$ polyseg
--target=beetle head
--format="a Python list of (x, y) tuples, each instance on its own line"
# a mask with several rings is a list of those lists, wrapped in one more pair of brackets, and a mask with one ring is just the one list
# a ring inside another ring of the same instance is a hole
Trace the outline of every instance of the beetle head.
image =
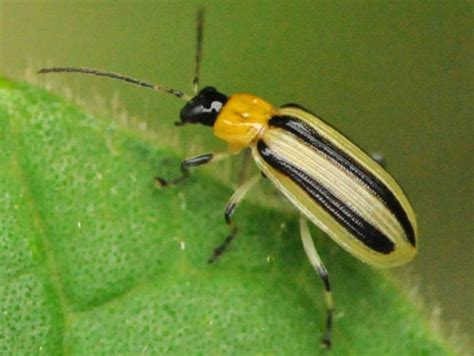
[(176, 125), (183, 125), (189, 123), (195, 124), (196, 123), (202, 124), (208, 126), (213, 126), (220, 111), (228, 99), (227, 96), (219, 92), (213, 87), (205, 87), (182, 108), (180, 112), (180, 122), (177, 122)]

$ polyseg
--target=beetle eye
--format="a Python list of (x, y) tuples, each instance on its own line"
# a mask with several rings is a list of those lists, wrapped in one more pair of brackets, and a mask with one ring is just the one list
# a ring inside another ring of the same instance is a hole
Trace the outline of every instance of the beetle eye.
[(213, 126), (216, 119), (220, 111), (227, 100), (227, 98), (224, 94), (220, 93), (213, 87), (206, 87), (187, 103), (180, 112), (181, 124), (192, 123), (199, 123), (208, 126)]
[(219, 112), (223, 106), (223, 103), (219, 101), (213, 101), (211, 104), (210, 110), (217, 112)]

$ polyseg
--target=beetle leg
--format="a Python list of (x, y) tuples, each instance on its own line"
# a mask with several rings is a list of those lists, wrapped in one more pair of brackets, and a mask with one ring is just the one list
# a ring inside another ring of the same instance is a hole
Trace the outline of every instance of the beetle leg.
[(242, 151), (240, 165), (237, 176), (237, 183), (239, 186), (245, 182), (248, 178), (249, 169), (251, 162), (251, 150), (247, 148)]
[(239, 202), (243, 199), (245, 195), (260, 179), (260, 175), (258, 174), (245, 182), (236, 190), (229, 200), (226, 207), (224, 217), (225, 217), (225, 221), (230, 231), (228, 236), (224, 240), (221, 244), (216, 247), (208, 260), (208, 263), (212, 263), (216, 261), (219, 257), (225, 250), (235, 237), (238, 230), (231, 218)]
[(325, 292), (326, 316), (326, 329), (325, 334), (321, 341), (325, 347), (330, 348), (331, 346), (331, 338), (333, 319), (333, 304), (328, 272), (321, 260), (311, 237), (306, 218), (301, 215), (300, 218), (300, 229), (301, 237), (306, 254), (310, 262), (322, 280)]
[(378, 164), (384, 168), (386, 168), (386, 162), (385, 158), (382, 154), (375, 152), (371, 154), (371, 158), (378, 163)]
[(182, 174), (178, 177), (173, 179), (165, 179), (161, 177), (154, 177), (155, 181), (159, 187), (163, 187), (168, 186), (177, 185), (185, 181), (190, 175), (190, 168), (203, 165), (211, 162), (215, 162), (223, 159), (229, 157), (232, 153), (219, 153), (217, 154), (210, 153), (192, 157), (181, 162), (181, 170)]

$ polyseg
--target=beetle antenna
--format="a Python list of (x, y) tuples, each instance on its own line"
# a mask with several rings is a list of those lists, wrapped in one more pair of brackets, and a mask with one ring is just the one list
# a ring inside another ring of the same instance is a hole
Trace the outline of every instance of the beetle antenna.
[(204, 9), (200, 8), (197, 12), (196, 17), (196, 41), (195, 64), (194, 77), (192, 82), (193, 94), (197, 94), (198, 90), (200, 73), (200, 67), (202, 56), (203, 31), (204, 25)]
[(101, 76), (124, 81), (140, 86), (152, 89), (158, 92), (165, 92), (183, 100), (188, 101), (192, 98), (183, 92), (169, 87), (157, 84), (153, 84), (117, 73), (109, 72), (95, 69), (76, 67), (52, 67), (50, 68), (44, 68), (38, 71), (39, 74), (50, 73), (62, 73), (66, 72), (71, 73), (80, 73), (93, 75), (97, 76)]

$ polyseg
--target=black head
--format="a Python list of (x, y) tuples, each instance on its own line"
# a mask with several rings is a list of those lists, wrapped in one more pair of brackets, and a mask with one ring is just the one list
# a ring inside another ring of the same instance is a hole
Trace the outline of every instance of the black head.
[(180, 113), (180, 121), (176, 125), (183, 125), (189, 123), (197, 123), (209, 126), (213, 126), (220, 111), (228, 99), (227, 96), (219, 92), (213, 87), (205, 87), (183, 107)]

